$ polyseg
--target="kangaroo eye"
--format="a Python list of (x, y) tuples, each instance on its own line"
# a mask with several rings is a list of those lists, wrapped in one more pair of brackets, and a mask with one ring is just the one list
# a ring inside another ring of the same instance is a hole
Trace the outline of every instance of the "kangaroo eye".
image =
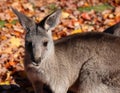
[(44, 47), (46, 47), (48, 43), (47, 41), (44, 41), (43, 44)]

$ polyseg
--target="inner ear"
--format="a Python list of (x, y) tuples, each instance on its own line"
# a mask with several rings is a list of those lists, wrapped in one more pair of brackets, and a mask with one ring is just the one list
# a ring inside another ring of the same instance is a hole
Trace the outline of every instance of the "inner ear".
[(47, 31), (52, 29), (55, 28), (56, 25), (58, 25), (60, 18), (61, 13), (61, 9), (59, 9), (57, 10), (44, 18), (39, 24), (39, 26), (43, 27), (46, 31), (47, 29)]
[(16, 10), (17, 9), (11, 8), (13, 12), (17, 15), (18, 18), (20, 23), (26, 31), (32, 31), (36, 29), (36, 24), (32, 19), (21, 13)]

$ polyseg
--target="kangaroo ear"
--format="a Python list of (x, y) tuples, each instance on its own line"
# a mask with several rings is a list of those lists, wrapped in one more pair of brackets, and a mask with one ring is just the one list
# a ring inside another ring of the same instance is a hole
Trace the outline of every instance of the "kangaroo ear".
[(17, 15), (18, 18), (20, 23), (26, 31), (30, 31), (35, 30), (36, 26), (35, 22), (34, 21), (23, 14), (17, 11), (16, 9), (12, 8), (11, 8), (13, 12)]
[(43, 26), (44, 29), (46, 30), (50, 30), (55, 28), (55, 26), (59, 24), (61, 12), (61, 9), (59, 9), (57, 10), (46, 17), (39, 23), (42, 27)]

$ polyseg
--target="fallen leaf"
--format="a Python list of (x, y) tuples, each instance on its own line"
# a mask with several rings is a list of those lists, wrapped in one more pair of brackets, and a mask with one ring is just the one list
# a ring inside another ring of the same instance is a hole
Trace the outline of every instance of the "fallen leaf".
[(5, 82), (0, 82), (0, 85), (10, 85), (10, 81), (3, 81)]
[(12, 28), (12, 24), (11, 23), (7, 23), (4, 25), (8, 28)]
[(21, 39), (19, 38), (12, 37), (10, 40), (11, 46), (15, 47), (19, 47), (21, 44)]
[(31, 3), (25, 3), (24, 5), (23, 3), (23, 7), (26, 9), (29, 9), (30, 11), (34, 11), (33, 6)]
[(5, 36), (1, 36), (0, 39), (2, 40), (6, 40), (8, 38)]
[(8, 63), (12, 66), (15, 66), (16, 64), (17, 63), (12, 61)]
[(80, 22), (77, 20), (78, 21), (73, 21), (73, 24), (75, 27), (80, 26)]
[(66, 12), (62, 12), (62, 18), (68, 18), (70, 14)]
[(114, 18), (114, 14), (109, 14), (109, 18), (112, 19)]
[(85, 12), (81, 14), (81, 17), (87, 20), (91, 20), (91, 18), (88, 13)]
[(82, 29), (78, 29), (73, 31), (72, 30), (71, 34), (75, 34), (83, 32), (82, 31)]

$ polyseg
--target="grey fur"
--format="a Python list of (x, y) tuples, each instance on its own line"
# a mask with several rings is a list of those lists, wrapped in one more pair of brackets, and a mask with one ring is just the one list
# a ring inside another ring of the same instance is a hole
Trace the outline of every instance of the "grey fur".
[[(50, 28), (55, 26), (58, 22), (60, 16), (61, 10), (58, 10), (50, 15), (46, 18), (40, 24), (35, 24), (32, 20), (28, 18), (24, 15), (18, 12), (17, 10), (13, 9), (14, 12), (18, 17), (20, 21), (23, 26), (27, 31), (25, 41), (25, 53), (25, 61), (24, 63), (25, 69), (30, 80), (31, 81), (36, 93), (43, 93), (42, 88), (43, 84), (45, 84), (49, 85), (53, 93), (67, 93), (68, 90), (72, 90), (75, 93), (120, 93), (120, 38), (107, 34), (103, 33), (91, 32), (79, 34), (68, 36), (62, 39), (53, 42), (51, 33)], [(53, 24), (52, 24), (48, 22), (52, 20)], [(57, 17), (55, 19), (53, 15)], [(46, 44), (44, 43), (49, 42)], [(28, 20), (30, 21), (25, 21)]]

